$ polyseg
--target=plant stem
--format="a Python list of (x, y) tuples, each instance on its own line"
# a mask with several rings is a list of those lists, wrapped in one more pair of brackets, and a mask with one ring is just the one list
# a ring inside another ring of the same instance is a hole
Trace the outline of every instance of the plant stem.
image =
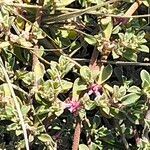
[[(38, 42), (34, 47), (33, 52), (34, 52), (33, 55), (32, 65), (32, 69), (35, 73), (35, 77), (36, 77), (35, 66), (38, 64), (40, 64), (40, 62), (37, 56), (39, 52), (38, 50), (39, 48)], [(37, 10), (36, 17), (35, 21), (37, 22), (39, 26), (40, 26), (42, 14), (42, 12), (41, 8), (38, 8)], [(41, 7), (43, 5), (44, 1), (45, 0), (38, 0), (38, 3)], [(38, 82), (36, 78), (35, 79), (35, 86), (39, 85), (38, 84)]]
[(130, 16), (134, 14), (134, 13), (142, 3), (142, 1), (138, 0), (134, 2), (124, 15), (125, 16)]
[(72, 150), (78, 150), (79, 146), (80, 139), (81, 127), (81, 121), (79, 117), (76, 117), (76, 125), (73, 139), (73, 143)]
[[(150, 63), (146, 62), (148, 63), (138, 62), (132, 62), (118, 61), (113, 61), (101, 60), (97, 62), (106, 64), (119, 65), (123, 65), (136, 66), (150, 66)], [(75, 58), (71, 58), (75, 61), (81, 61), (88, 62), (91, 60), (89, 59)]]
[(94, 71), (99, 71), (100, 69), (100, 68), (97, 63), (97, 58), (99, 54), (99, 52), (94, 46), (94, 49), (89, 63), (89, 68)]

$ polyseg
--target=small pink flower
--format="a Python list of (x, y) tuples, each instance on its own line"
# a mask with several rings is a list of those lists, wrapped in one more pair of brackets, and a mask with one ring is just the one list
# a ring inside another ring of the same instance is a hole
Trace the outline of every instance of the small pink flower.
[(79, 110), (80, 108), (80, 102), (76, 101), (71, 101), (69, 104), (70, 106), (68, 110), (72, 113), (73, 113)]
[(80, 109), (81, 105), (79, 101), (69, 101), (69, 103), (65, 103), (64, 107), (65, 105), (65, 109), (66, 108), (72, 113), (74, 113), (78, 111)]
[(95, 94), (93, 95), (100, 96), (102, 93), (102, 87), (100, 85), (96, 84), (92, 84), (89, 88), (88, 95)]

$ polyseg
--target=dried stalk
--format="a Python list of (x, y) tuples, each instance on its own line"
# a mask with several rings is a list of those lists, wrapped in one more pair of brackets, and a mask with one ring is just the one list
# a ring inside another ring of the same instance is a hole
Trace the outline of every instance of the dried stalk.
[[(34, 47), (33, 52), (34, 52), (33, 55), (32, 66), (32, 70), (35, 71), (35, 67), (37, 63), (38, 65), (40, 62), (37, 56), (39, 52), (38, 50), (39, 48), (38, 42)], [(37, 22), (39, 26), (40, 26), (42, 15), (42, 9), (40, 8), (37, 9), (36, 17), (35, 21)], [(38, 0), (38, 5), (41, 6), (43, 5), (44, 1), (45, 0)], [(37, 82), (38, 82), (36, 78), (35, 82), (35, 86), (37, 86)]]
[(8, 84), (12, 97), (14, 101), (15, 106), (18, 114), (18, 118), (19, 117), (23, 132), (25, 142), (26, 150), (29, 150), (29, 143), (28, 139), (27, 132), (24, 120), (23, 115), (21, 111), (20, 105), (15, 94), (14, 90), (8, 75), (6, 70), (3, 64), (3, 62), (0, 56), (0, 66), (4, 74), (6, 81)]
[(79, 117), (76, 117), (76, 125), (74, 134), (73, 143), (72, 150), (78, 150), (79, 146), (80, 139), (81, 127), (81, 121)]
[[(141, 62), (135, 62), (121, 61), (113, 61), (101, 60), (97, 62), (99, 63), (110, 64), (115, 65), (130, 66), (150, 66), (150, 64), (148, 61), (147, 63)], [(71, 58), (75, 61), (81, 61), (86, 62), (90, 62), (90, 59), (75, 58)]]
[(138, 1), (134, 2), (124, 15), (125, 16), (132, 16), (142, 3), (142, 1), (140, 0), (136, 0)]
[(121, 1), (119, 0), (110, 0), (106, 2), (101, 4), (89, 7), (81, 10), (77, 10), (77, 11), (65, 14), (60, 15), (52, 18), (47, 18), (43, 20), (45, 22), (46, 20), (47, 24), (49, 24), (56, 23), (62, 21), (73, 18), (78, 17), (91, 11), (97, 10), (98, 9), (106, 5), (116, 2)]
[(96, 72), (100, 70), (100, 68), (97, 63), (97, 59), (99, 54), (99, 52), (95, 47), (94, 49), (89, 63), (89, 68), (93, 71), (95, 72), (96, 70)]

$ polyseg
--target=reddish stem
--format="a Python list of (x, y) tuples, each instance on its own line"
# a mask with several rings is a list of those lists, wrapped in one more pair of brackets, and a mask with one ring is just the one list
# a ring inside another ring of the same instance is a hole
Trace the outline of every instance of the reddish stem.
[(78, 150), (79, 146), (80, 139), (81, 127), (81, 121), (79, 117), (77, 117), (76, 120), (76, 125), (74, 134), (73, 143), (72, 150)]

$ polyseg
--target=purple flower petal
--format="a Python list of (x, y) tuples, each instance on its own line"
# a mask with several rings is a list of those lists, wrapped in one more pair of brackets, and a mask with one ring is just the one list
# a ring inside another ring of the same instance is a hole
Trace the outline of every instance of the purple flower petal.
[(101, 85), (96, 84), (92, 84), (89, 89), (88, 94), (88, 95), (95, 94), (96, 96), (100, 96), (102, 93), (102, 89)]
[(88, 96), (89, 95), (93, 94), (93, 90), (90, 89), (88, 92)]
[(70, 101), (69, 103), (65, 104), (65, 108), (66, 108), (72, 113), (73, 113), (79, 110), (81, 106), (79, 101)]

